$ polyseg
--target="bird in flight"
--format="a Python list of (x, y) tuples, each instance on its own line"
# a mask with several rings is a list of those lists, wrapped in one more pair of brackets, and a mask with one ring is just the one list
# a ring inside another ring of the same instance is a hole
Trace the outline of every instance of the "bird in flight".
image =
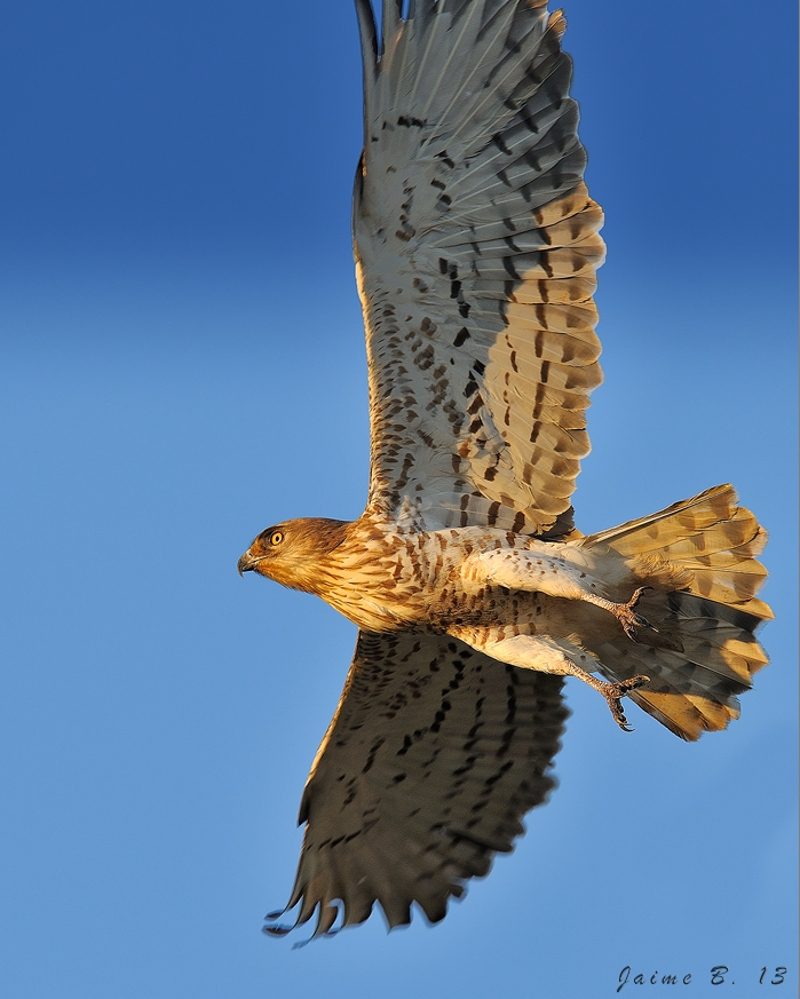
[[(571, 499), (580, 462), (590, 449), (585, 424), (590, 392), (601, 380), (593, 291), (604, 250), (601, 209), (587, 192), (576, 102), (570, 98), (571, 61), (560, 47), (566, 19), (534, 0), (383, 0), (380, 32), (369, 0), (355, 0), (363, 54), (364, 146), (356, 174), (353, 217), (357, 281), (366, 330), (371, 428), (371, 473), (366, 508), (358, 520), (288, 519), (260, 533), (239, 560), (239, 568), (318, 595), (358, 626), (355, 653), (339, 704), (310, 769), (299, 813), (306, 830), (296, 880), (285, 911), (297, 907), (296, 926), (317, 915), (315, 937), (366, 920), (378, 901), (390, 928), (410, 922), (412, 902), (436, 922), (470, 877), (486, 875), (496, 852), (511, 852), (525, 812), (546, 799), (555, 784), (550, 770), (565, 726), (564, 677), (575, 677), (596, 691), (619, 726), (628, 729), (621, 699), (628, 698), (683, 740), (725, 728), (739, 714), (738, 698), (767, 659), (753, 632), (772, 612), (755, 594), (767, 573), (756, 559), (766, 535), (726, 484), (638, 520), (586, 537), (574, 527)], [(277, 935), (290, 931), (275, 912), (264, 929)]]

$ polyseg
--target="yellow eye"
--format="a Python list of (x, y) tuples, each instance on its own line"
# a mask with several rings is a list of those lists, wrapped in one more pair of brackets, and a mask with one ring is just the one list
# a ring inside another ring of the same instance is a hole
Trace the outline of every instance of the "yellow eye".
[(269, 538), (270, 545), (274, 547), (279, 545), (283, 542), (284, 538), (284, 532), (277, 530), (272, 532)]

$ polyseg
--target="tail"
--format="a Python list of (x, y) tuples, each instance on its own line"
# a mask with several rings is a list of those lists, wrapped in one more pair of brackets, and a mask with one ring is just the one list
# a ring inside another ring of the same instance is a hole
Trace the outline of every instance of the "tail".
[(617, 680), (644, 673), (652, 682), (630, 696), (637, 704), (681, 738), (694, 741), (705, 731), (721, 730), (740, 714), (737, 695), (751, 688), (753, 674), (769, 662), (754, 633), (761, 622), (774, 616), (769, 606), (755, 596), (768, 572), (755, 557), (766, 544), (766, 533), (751, 512), (739, 506), (732, 486), (723, 484), (660, 512), (583, 539), (583, 546), (604, 545), (621, 555), (639, 584), (654, 587), (643, 596), (637, 609), (659, 630), (642, 632), (640, 645), (623, 636), (605, 642), (596, 650), (608, 676)]

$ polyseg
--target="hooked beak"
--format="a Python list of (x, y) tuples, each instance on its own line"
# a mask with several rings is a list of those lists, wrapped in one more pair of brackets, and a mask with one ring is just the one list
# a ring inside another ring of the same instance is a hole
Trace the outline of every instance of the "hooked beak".
[(237, 568), (241, 577), (245, 572), (254, 570), (256, 566), (262, 559), (258, 557), (254, 557), (249, 551), (243, 554), (238, 561)]

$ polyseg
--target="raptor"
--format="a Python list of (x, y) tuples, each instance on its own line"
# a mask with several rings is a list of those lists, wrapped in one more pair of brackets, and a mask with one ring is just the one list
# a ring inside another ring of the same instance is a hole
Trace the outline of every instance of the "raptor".
[[(298, 906), (297, 924), (317, 913), (316, 936), (365, 920), (378, 901), (391, 928), (409, 922), (413, 903), (436, 922), (470, 877), (487, 874), (494, 854), (511, 850), (526, 811), (545, 800), (554, 785), (551, 769), (567, 716), (562, 695), (564, 677), (574, 677), (598, 691), (619, 727), (628, 728), (621, 700), (626, 697), (684, 740), (722, 729), (739, 714), (738, 698), (767, 659), (753, 632), (772, 612), (755, 595), (766, 574), (757, 558), (766, 534), (725, 484), (646, 517), (587, 537), (575, 528), (571, 501), (580, 460), (589, 450), (585, 416), (590, 392), (601, 380), (593, 294), (604, 251), (601, 210), (587, 193), (576, 103), (570, 97), (571, 63), (560, 47), (566, 20), (540, 0), (385, 0), (379, 32), (369, 0), (357, 0), (364, 76), (364, 144), (354, 190), (354, 249), (366, 331), (372, 445), (370, 485), (365, 510), (358, 520), (292, 519), (262, 531), (239, 560), (239, 568), (321, 597), (359, 627), (355, 653), (338, 707), (310, 770), (300, 810), (306, 838), (287, 910)], [(268, 918), (268, 932), (287, 933), (279, 912)]]

